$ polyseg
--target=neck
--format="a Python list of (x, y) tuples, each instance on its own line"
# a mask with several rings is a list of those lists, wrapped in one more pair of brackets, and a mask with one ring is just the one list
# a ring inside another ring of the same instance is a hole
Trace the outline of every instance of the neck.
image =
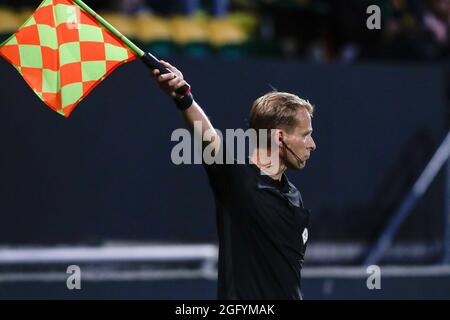
[(283, 174), (287, 168), (281, 158), (278, 158), (278, 163), (276, 164), (272, 163), (270, 155), (270, 150), (256, 148), (250, 157), (250, 160), (263, 172), (268, 175), (272, 179), (280, 181)]

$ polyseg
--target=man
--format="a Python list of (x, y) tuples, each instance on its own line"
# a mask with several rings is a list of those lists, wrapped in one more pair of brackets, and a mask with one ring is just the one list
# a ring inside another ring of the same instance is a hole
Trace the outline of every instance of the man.
[[(254, 102), (250, 114), (250, 128), (257, 130), (264, 129), (271, 130), (272, 134), (266, 137), (271, 146), (275, 145), (279, 161), (262, 161), (262, 154), (273, 153), (273, 149), (268, 149), (268, 144), (259, 140), (247, 164), (204, 164), (215, 196), (217, 213), (217, 224), (219, 236), (219, 260), (218, 299), (302, 299), (301, 290), (301, 270), (308, 238), (309, 211), (304, 208), (300, 193), (288, 180), (284, 173), (287, 168), (298, 170), (304, 168), (311, 154), (316, 148), (312, 135), (311, 119), (314, 107), (308, 102), (290, 93), (273, 92), (259, 98)], [(212, 144), (217, 153), (227, 149), (202, 109), (193, 99), (191, 94), (179, 100), (174, 92), (186, 83), (180, 71), (165, 61), (160, 62), (173, 73), (161, 75), (158, 70), (152, 71), (161, 89), (173, 97), (188, 127), (192, 130), (202, 130), (196, 133), (202, 136), (209, 129), (213, 137), (207, 144)], [(196, 121), (201, 122), (201, 126), (193, 126)]]

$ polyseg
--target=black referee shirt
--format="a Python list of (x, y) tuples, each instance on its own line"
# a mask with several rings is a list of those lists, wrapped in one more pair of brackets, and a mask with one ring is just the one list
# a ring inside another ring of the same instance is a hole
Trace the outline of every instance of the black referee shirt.
[(280, 182), (265, 175), (261, 175), (260, 169), (251, 162), (245, 164), (221, 164), (205, 165), (211, 187), (215, 195), (219, 241), (218, 289), (218, 299), (302, 299), (301, 290), (301, 271), (308, 239), (309, 211), (303, 207), (303, 203), (300, 193), (288, 180), (284, 173)]

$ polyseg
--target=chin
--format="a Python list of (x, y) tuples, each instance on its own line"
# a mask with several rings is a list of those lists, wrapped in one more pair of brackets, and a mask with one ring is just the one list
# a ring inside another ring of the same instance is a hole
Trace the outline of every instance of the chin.
[(294, 163), (290, 163), (288, 167), (289, 169), (296, 170), (301, 170), (305, 168), (306, 164), (306, 162), (302, 162), (300, 165), (296, 162)]

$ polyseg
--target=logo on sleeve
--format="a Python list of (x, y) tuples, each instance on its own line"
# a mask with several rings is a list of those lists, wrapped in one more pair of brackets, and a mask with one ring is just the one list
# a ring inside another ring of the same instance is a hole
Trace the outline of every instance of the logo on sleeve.
[(306, 243), (308, 239), (308, 230), (309, 229), (305, 228), (302, 234), (303, 244), (307, 244)]

